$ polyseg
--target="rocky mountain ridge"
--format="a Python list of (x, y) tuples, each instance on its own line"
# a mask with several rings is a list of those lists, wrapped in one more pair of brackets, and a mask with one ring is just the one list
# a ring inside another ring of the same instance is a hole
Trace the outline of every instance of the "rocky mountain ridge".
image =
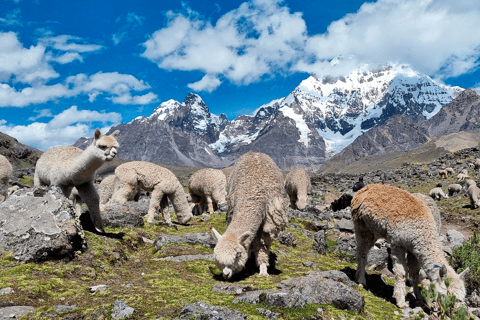
[[(372, 129), (357, 138), (348, 146), (329, 160), (324, 167), (331, 167), (330, 163), (339, 163), (346, 165), (365, 157), (370, 156), (377, 156), (399, 151), (410, 151), (438, 137), (450, 135), (455, 133), (468, 132), (475, 133), (479, 131), (480, 127), (480, 97), (473, 89), (466, 89), (448, 104), (444, 105), (438, 113), (426, 120), (420, 117), (416, 119), (400, 115), (392, 117), (383, 124)], [(452, 152), (456, 149), (449, 150), (446, 144), (441, 145)], [(450, 148), (454, 148), (454, 144), (450, 144)], [(337, 170), (340, 170), (340, 166), (337, 166)]]
[[(286, 97), (273, 101), (258, 108), (253, 115), (244, 115), (230, 121), (223, 114), (219, 116), (211, 114), (204, 101), (197, 94), (189, 94), (183, 103), (172, 100), (164, 102), (148, 117), (138, 117), (126, 124), (122, 124), (110, 130), (121, 130), (119, 157), (129, 159), (168, 163), (172, 165), (204, 166), (221, 168), (229, 166), (242, 154), (249, 151), (263, 152), (271, 156), (281, 168), (319, 166), (370, 129), (383, 124), (391, 117), (398, 114), (413, 118), (429, 119), (463, 89), (449, 88), (437, 84), (427, 76), (418, 74), (406, 66), (391, 65), (373, 70), (360, 69), (346, 77), (339, 78), (310, 76)], [(81, 139), (74, 144), (81, 148), (86, 147), (91, 140)]]

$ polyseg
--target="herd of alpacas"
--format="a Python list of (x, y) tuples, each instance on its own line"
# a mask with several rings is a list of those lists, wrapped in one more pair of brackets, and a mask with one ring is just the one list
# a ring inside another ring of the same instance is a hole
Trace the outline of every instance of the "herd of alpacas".
[[(76, 214), (80, 214), (79, 204), (86, 203), (92, 221), (97, 231), (103, 233), (101, 213), (110, 205), (138, 199), (140, 190), (149, 191), (151, 196), (146, 222), (154, 223), (155, 216), (159, 210), (165, 223), (172, 226), (168, 206), (169, 199), (173, 207), (179, 224), (187, 224), (195, 213), (212, 213), (216, 210), (226, 211), (227, 229), (222, 236), (214, 227), (209, 227), (218, 241), (214, 249), (214, 262), (225, 278), (229, 279), (244, 268), (250, 255), (254, 255), (261, 276), (268, 277), (269, 256), (271, 244), (286, 227), (289, 221), (286, 212), (289, 197), (291, 208), (301, 210), (306, 209), (311, 186), (309, 174), (304, 170), (292, 170), (285, 176), (268, 154), (249, 152), (241, 156), (232, 167), (221, 170), (207, 168), (196, 171), (188, 181), (191, 205), (183, 187), (175, 175), (169, 169), (144, 161), (131, 161), (118, 166), (114, 174), (103, 179), (97, 190), (94, 184), (95, 173), (103, 164), (115, 158), (119, 145), (117, 141), (118, 131), (105, 136), (97, 128), (91, 145), (84, 150), (71, 146), (54, 147), (42, 154), (36, 165), (33, 186), (58, 185), (65, 196), (75, 202)], [(435, 284), (439, 294), (454, 293), (458, 302), (463, 303), (466, 293), (464, 279), (467, 270), (458, 275), (449, 265), (444, 255), (440, 241), (440, 215), (433, 200), (423, 194), (412, 194), (404, 190), (384, 184), (371, 184), (362, 188), (354, 195), (351, 205), (357, 248), (357, 269), (356, 278), (359, 284), (366, 286), (365, 270), (368, 252), (380, 237), (390, 242), (395, 282), (393, 295), (399, 308), (407, 308), (405, 284), (407, 276), (412, 280), (414, 293), (417, 299), (421, 299), (418, 283), (425, 280)], [(472, 206), (477, 207), (479, 190), (466, 171), (458, 174), (458, 184), (448, 186), (449, 197), (464, 190), (471, 200)], [(12, 166), (5, 157), (0, 156), (0, 202), (8, 196), (8, 182), (12, 174)], [(433, 199), (447, 198), (439, 185), (429, 193)], [(443, 179), (453, 174), (453, 169), (447, 168), (439, 173)], [(446, 287), (444, 281), (447, 276), (451, 279), (450, 287)]]

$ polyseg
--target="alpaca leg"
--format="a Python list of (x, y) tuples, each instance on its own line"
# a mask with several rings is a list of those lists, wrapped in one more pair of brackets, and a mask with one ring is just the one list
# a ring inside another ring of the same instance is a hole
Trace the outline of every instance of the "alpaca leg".
[(152, 193), (148, 212), (146, 216), (146, 218), (147, 222), (151, 223), (154, 221), (154, 217), (159, 208), (160, 204), (161, 201), (164, 195), (163, 191), (159, 189), (154, 189)]
[(257, 238), (253, 241), (252, 245), (256, 260), (257, 265), (259, 266), (260, 271), (259, 276), (269, 277), (267, 270), (269, 263), (269, 259), (270, 247), (272, 243), (272, 240), (269, 234), (263, 232), (261, 238)]
[(162, 216), (164, 220), (168, 225), (172, 224), (169, 210), (169, 206), (168, 199), (167, 195), (164, 195), (160, 203), (160, 209), (162, 213)]
[(408, 273), (409, 277), (412, 281), (413, 291), (415, 296), (417, 300), (422, 299), (421, 291), (420, 290), (419, 285), (421, 280), (420, 277), (420, 265), (417, 259), (412, 253), (408, 252), (407, 253), (407, 259)]
[(367, 229), (363, 221), (358, 221), (355, 225), (355, 231), (356, 245), (357, 247), (356, 252), (357, 264), (356, 279), (359, 284), (366, 286), (365, 268), (367, 263), (368, 253), (375, 243), (375, 239), (371, 231)]
[(209, 214), (213, 214), (214, 213), (213, 204), (212, 198), (209, 196), (206, 197), (207, 206), (207, 210)]
[(296, 201), (295, 197), (291, 196), (288, 198), (290, 198), (291, 208), (293, 209), (297, 209), (296, 202)]
[(98, 232), (104, 233), (102, 220), (100, 212), (99, 204), (100, 200), (97, 192), (93, 183), (94, 182), (89, 182), (83, 184), (76, 187), (81, 198), (84, 203), (86, 203), (90, 214), (90, 217), (94, 225)]
[(400, 247), (392, 246), (391, 256), (393, 263), (393, 269), (395, 277), (395, 281), (393, 297), (396, 299), (396, 303), (399, 308), (407, 308), (408, 304), (405, 301), (406, 290), (405, 285), (405, 278), (406, 274), (405, 271), (407, 265), (406, 258), (406, 253), (405, 249)]

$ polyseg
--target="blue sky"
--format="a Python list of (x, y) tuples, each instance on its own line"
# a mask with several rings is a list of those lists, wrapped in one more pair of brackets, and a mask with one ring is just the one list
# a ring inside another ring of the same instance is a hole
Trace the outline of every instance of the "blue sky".
[[(92, 136), (96, 127), (106, 130), (113, 125), (129, 121), (138, 116), (148, 116), (162, 102), (171, 99), (183, 101), (190, 92), (199, 93), (214, 114), (225, 113), (230, 120), (242, 114), (251, 114), (258, 106), (287, 95), (311, 73), (337, 75), (346, 74), (364, 64), (375, 66), (388, 63), (405, 63), (441, 82), (462, 87), (479, 87), (480, 25), (480, 0), (380, 0), (375, 2), (302, 0), (278, 1), (273, 0), (229, 1), (200, 0), (196, 1), (104, 1), (0, 0), (0, 131), (15, 137), (21, 142), (45, 150), (52, 146), (71, 144), (82, 136)], [(330, 61), (339, 58), (341, 62), (334, 65)]]

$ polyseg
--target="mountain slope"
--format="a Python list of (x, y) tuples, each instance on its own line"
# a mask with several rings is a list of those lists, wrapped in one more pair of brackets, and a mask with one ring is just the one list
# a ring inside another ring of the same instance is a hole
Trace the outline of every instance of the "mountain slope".
[[(163, 162), (175, 165), (225, 167), (230, 165), (245, 152), (254, 151), (268, 153), (281, 168), (318, 166), (343, 149), (368, 130), (383, 124), (394, 115), (404, 115), (411, 118), (428, 119), (435, 115), (461, 88), (448, 89), (435, 83), (428, 77), (412, 71), (409, 67), (392, 65), (373, 70), (359, 69), (348, 76), (339, 78), (310, 76), (285, 98), (278, 99), (259, 107), (253, 115), (243, 115), (229, 122), (225, 115), (217, 116), (212, 114), (199, 95), (189, 94), (183, 103), (172, 100), (164, 102), (148, 117), (139, 117), (130, 122), (111, 128), (121, 130), (119, 156), (128, 159)], [(405, 138), (393, 136), (389, 144), (400, 142), (406, 144), (401, 148), (409, 148), (424, 140), (424, 132), (418, 132), (414, 142), (407, 142)], [(377, 132), (378, 140), (367, 152), (379, 152), (387, 146), (381, 140), (381, 134)], [(79, 140), (75, 145), (82, 147), (91, 140)]]

